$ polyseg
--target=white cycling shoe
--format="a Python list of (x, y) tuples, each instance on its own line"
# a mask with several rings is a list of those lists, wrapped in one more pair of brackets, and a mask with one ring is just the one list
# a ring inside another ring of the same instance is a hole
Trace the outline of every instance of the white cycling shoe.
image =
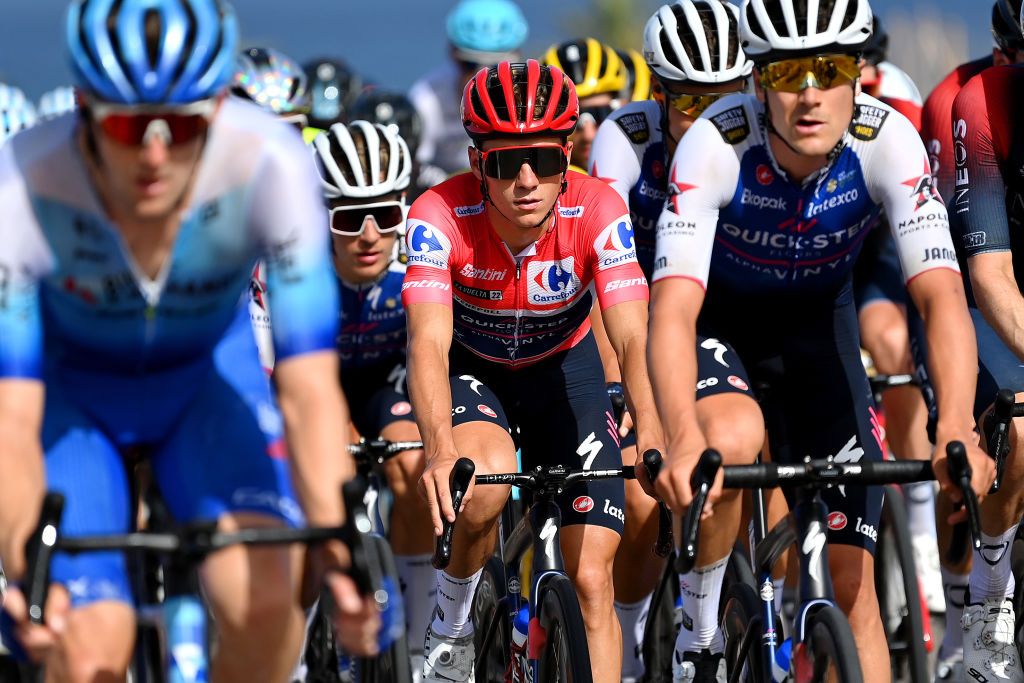
[(927, 534), (919, 534), (912, 537), (912, 548), (919, 581), (929, 612), (936, 614), (944, 614), (946, 609), (940, 565), (940, 558), (936, 538)]
[(1015, 617), (1012, 600), (997, 598), (987, 600), (981, 604), (969, 604), (965, 606), (961, 624), (963, 631), (965, 679), (970, 679), (977, 683), (1024, 683), (1024, 677), (1014, 636)]
[(424, 645), (424, 656), (421, 681), (425, 682), (464, 683), (471, 683), (474, 679), (475, 648), (473, 634), (460, 638), (450, 638), (435, 633), (431, 627), (427, 633)]
[(725, 683), (727, 679), (725, 660), (721, 653), (712, 656), (709, 650), (705, 649), (698, 653), (682, 653), (678, 650), (674, 651), (673, 662), (673, 683)]
[(933, 683), (964, 683), (965, 679), (963, 655), (963, 651), (959, 650), (947, 657), (943, 657), (940, 649), (939, 657), (936, 663), (935, 671), (933, 679)]

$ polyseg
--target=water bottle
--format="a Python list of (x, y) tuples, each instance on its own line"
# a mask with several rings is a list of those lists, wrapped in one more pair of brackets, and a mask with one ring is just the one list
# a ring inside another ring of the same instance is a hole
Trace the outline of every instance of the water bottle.
[(512, 656), (511, 679), (512, 683), (526, 683), (532, 678), (527, 653), (527, 642), (530, 617), (528, 604), (524, 604), (516, 614), (513, 624), (511, 658)]
[(169, 683), (207, 683), (209, 674), (206, 648), (207, 642), (207, 618), (205, 607), (196, 596), (185, 595), (167, 599), (163, 606), (164, 623), (166, 627), (168, 667), (170, 672)]
[(776, 649), (775, 658), (772, 664), (773, 679), (777, 683), (781, 683), (788, 678), (792, 651), (792, 639), (788, 638)]

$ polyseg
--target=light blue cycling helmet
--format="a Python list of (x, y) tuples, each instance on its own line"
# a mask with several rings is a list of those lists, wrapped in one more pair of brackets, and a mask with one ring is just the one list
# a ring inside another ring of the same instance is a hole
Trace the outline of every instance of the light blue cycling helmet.
[(528, 25), (519, 7), (511, 0), (462, 0), (447, 16), (447, 36), (458, 58), (482, 64), (496, 63), (521, 47), (528, 36)]
[(121, 104), (185, 104), (209, 98), (219, 93), (231, 81), (236, 63), (238, 28), (233, 9), (219, 0), (75, 0), (68, 11), (67, 34), (72, 63), (80, 88), (103, 101)]

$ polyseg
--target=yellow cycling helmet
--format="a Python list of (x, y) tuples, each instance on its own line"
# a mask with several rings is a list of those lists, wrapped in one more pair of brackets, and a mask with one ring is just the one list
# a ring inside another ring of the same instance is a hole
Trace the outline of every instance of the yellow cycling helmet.
[(582, 98), (602, 94), (617, 96), (625, 85), (627, 80), (626, 67), (614, 49), (592, 38), (585, 38), (566, 42), (549, 48), (542, 59), (542, 63), (561, 69), (575, 84), (578, 97)]
[(622, 102), (637, 101), (650, 99), (651, 93), (651, 80), (650, 71), (642, 55), (636, 50), (630, 49), (628, 50), (617, 50), (617, 53), (624, 63), (626, 74), (626, 82), (618, 97)]

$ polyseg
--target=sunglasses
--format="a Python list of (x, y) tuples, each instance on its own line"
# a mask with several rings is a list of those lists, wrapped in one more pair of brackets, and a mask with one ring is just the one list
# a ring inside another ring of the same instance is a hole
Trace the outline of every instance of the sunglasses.
[(559, 145), (546, 145), (542, 146), (521, 146), (497, 148), (480, 152), (484, 175), (489, 177), (504, 180), (517, 178), (523, 164), (529, 164), (538, 177), (547, 177), (563, 174), (568, 169), (568, 155), (566, 147)]
[(604, 120), (614, 112), (614, 108), (610, 105), (597, 106), (581, 107), (580, 112), (579, 123), (582, 125), (589, 123), (599, 126)]
[(798, 93), (808, 88), (825, 89), (850, 84), (860, 77), (859, 61), (853, 55), (833, 55), (815, 56), (771, 62), (760, 67), (761, 84), (765, 89), (793, 93)]
[(124, 146), (143, 146), (155, 137), (159, 137), (169, 146), (185, 144), (207, 133), (211, 125), (217, 105), (215, 98), (175, 107), (123, 105), (92, 101), (87, 106), (92, 118), (106, 137)]
[(387, 201), (381, 202), (348, 206), (341, 206), (331, 207), (329, 211), (331, 232), (336, 235), (353, 237), (363, 235), (367, 219), (372, 218), (376, 225), (377, 232), (383, 235), (397, 231), (405, 223), (405, 204), (401, 201)]

